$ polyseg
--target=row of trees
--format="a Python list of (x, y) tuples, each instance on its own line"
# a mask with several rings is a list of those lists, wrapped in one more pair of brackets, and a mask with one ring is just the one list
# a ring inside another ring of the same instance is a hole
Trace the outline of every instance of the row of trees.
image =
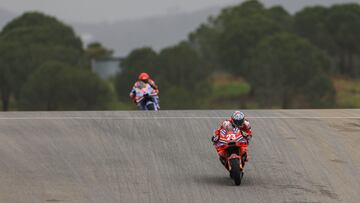
[[(306, 108), (313, 107), (322, 108), (334, 106), (336, 93), (331, 78), (332, 76), (341, 74), (350, 77), (359, 77), (360, 67), (360, 42), (358, 38), (360, 34), (360, 6), (356, 4), (350, 4), (336, 5), (329, 8), (319, 6), (306, 8), (294, 15), (290, 14), (280, 6), (265, 8), (258, 0), (249, 0), (239, 5), (224, 9), (218, 16), (209, 18), (208, 22), (201, 25), (193, 32), (189, 34), (189, 38), (178, 45), (163, 50), (158, 54), (150, 49), (139, 49), (132, 52), (127, 58), (124, 63), (126, 70), (122, 75), (118, 76), (117, 88), (119, 94), (123, 95), (126, 88), (128, 92), (127, 78), (135, 78), (135, 74), (141, 71), (148, 71), (153, 74), (165, 90), (161, 98), (172, 99), (172, 104), (163, 102), (168, 107), (179, 105), (186, 108), (190, 107), (197, 108), (205, 104), (211, 94), (208, 76), (217, 72), (225, 72), (235, 75), (240, 75), (252, 86), (248, 97), (255, 99), (260, 107), (270, 108), (276, 106), (284, 108)], [(180, 100), (184, 104), (179, 104), (179, 98), (191, 98), (187, 100)]]
[(212, 93), (208, 91), (209, 83), (208, 79), (211, 72), (211, 66), (202, 59), (198, 55), (187, 43), (180, 43), (178, 45), (164, 49), (158, 53), (150, 48), (145, 48), (134, 50), (122, 63), (123, 70), (116, 79), (116, 84), (118, 95), (124, 102), (129, 101), (127, 96), (133, 83), (139, 73), (146, 71), (153, 77), (160, 86), (161, 90), (161, 103), (163, 107), (170, 109), (197, 108), (203, 106), (206, 101), (206, 95)]
[(263, 39), (278, 34), (276, 33), (286, 32), (308, 40), (313, 45), (319, 48), (327, 54), (331, 59), (330, 67), (333, 72), (344, 74), (354, 77), (360, 77), (358, 60), (360, 48), (360, 43), (358, 39), (360, 35), (360, 6), (357, 4), (349, 4), (335, 5), (328, 8), (320, 6), (311, 7), (307, 7), (292, 16), (284, 10), (281, 6), (277, 6), (266, 9), (261, 3), (256, 0), (250, 0), (240, 5), (224, 9), (218, 17), (214, 18), (210, 18), (208, 22), (202, 25), (194, 32), (190, 34), (189, 39), (190, 43), (207, 59), (211, 59), (214, 64), (218, 64), (220, 68), (226, 68), (233, 72), (237, 72), (242, 73), (246, 70), (245, 65), (245, 60), (252, 57), (252, 51), (257, 44)]
[[(280, 6), (265, 8), (258, 0), (249, 0), (236, 6), (226, 8), (217, 17), (212, 17), (189, 35), (188, 39), (175, 45), (156, 52), (150, 48), (142, 48), (132, 51), (122, 63), (123, 70), (113, 81), (119, 101), (131, 103), (127, 96), (134, 81), (140, 72), (149, 72), (160, 86), (161, 92), (161, 106), (166, 109), (200, 108), (217, 107), (210, 103), (213, 92), (213, 81), (220, 72), (242, 77), (251, 87), (246, 96), (250, 102), (256, 101), (258, 107), (265, 108), (278, 107), (289, 108), (334, 107), (336, 93), (332, 80), (333, 75), (344, 75), (355, 78), (360, 78), (360, 41), (356, 39), (360, 34), (360, 6), (356, 4), (336, 5), (328, 8), (319, 6), (305, 8), (292, 16)], [(26, 13), (7, 24), (0, 33), (0, 91), (2, 108), (7, 111), (10, 105), (16, 109), (33, 110), (79, 110), (108, 109), (116, 97), (109, 81), (103, 81), (90, 70), (90, 59), (111, 56), (112, 52), (98, 43), (92, 43), (85, 50), (81, 41), (70, 27), (52, 17), (36, 12)], [(240, 103), (248, 100), (242, 96)]]
[(298, 16), (304, 16), (306, 9), (293, 16), (286, 12), (282, 7), (278, 6), (266, 9), (259, 1), (251, 0), (240, 5), (224, 9), (218, 17), (209, 19), (208, 23), (202, 25), (194, 32), (189, 35), (189, 42), (198, 52), (215, 64), (219, 70), (226, 70), (233, 74), (241, 74), (252, 86), (251, 96), (255, 97), (261, 107), (281, 106), (283, 108), (308, 107), (329, 107), (335, 104), (335, 91), (329, 76), (329, 69), (332, 61), (326, 51), (321, 49), (299, 34), (304, 30), (309, 22), (295, 23), (300, 21)]
[(107, 84), (90, 71), (88, 56), (93, 52), (89, 51), (85, 52), (81, 41), (75, 34), (71, 27), (66, 25), (54, 18), (37, 12), (29, 12), (15, 19), (5, 26), (0, 34), (0, 90), (2, 107), (5, 112), (9, 109), (10, 101), (14, 102), (13, 106), (18, 109), (31, 110), (64, 110), (87, 109), (106, 109), (108, 104), (112, 98), (111, 92)]
[(360, 41), (358, 40), (360, 35), (360, 6), (357, 4), (345, 4), (341, 5), (336, 5), (329, 8), (318, 6), (306, 8), (295, 15), (294, 18), (293, 28), (295, 33), (309, 40), (311, 43), (325, 51), (331, 58), (331, 67), (334, 72), (347, 75), (351, 77), (360, 77), (360, 59), (359, 61), (360, 53)]

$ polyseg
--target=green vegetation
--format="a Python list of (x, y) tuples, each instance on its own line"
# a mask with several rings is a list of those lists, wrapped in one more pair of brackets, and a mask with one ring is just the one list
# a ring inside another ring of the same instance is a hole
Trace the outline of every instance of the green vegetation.
[(248, 83), (244, 82), (235, 81), (231, 81), (227, 84), (217, 84), (213, 86), (213, 94), (212, 96), (216, 98), (229, 98), (238, 97), (243, 95), (247, 95), (250, 91), (250, 86)]
[(255, 106), (257, 104), (252, 101), (248, 101), (248, 95), (251, 90), (250, 84), (241, 78), (237, 78), (229, 74), (225, 73), (221, 73), (217, 72), (211, 76), (211, 81), (212, 87), (211, 85), (212, 92), (211, 96), (208, 100), (208, 103), (204, 103), (207, 108), (217, 108), (215, 109), (224, 108), (247, 108), (251, 105)]
[[(266, 8), (257, 0), (249, 0), (239, 5), (224, 9), (217, 17), (213, 17), (206, 23), (189, 35), (189, 41), (194, 49), (202, 56), (214, 64), (216, 70), (225, 71), (236, 76), (240, 76), (250, 83), (252, 89), (246, 97), (241, 100), (246, 103), (243, 107), (255, 106), (261, 108), (327, 108), (336, 106), (336, 90), (330, 77), (335, 74), (340, 74), (358, 78), (360, 69), (359, 42), (356, 38), (360, 35), (360, 26), (356, 23), (360, 22), (360, 6), (356, 4), (346, 4), (333, 6), (329, 8), (323, 7), (308, 7), (292, 16), (279, 6)], [(234, 106), (239, 105), (234, 100)]]
[(25, 84), (21, 92), (20, 99), (20, 108), (26, 110), (87, 110), (106, 109), (111, 98), (110, 90), (106, 84), (100, 80), (98, 76), (93, 73), (88, 71), (70, 67), (68, 65), (57, 62), (49, 62), (44, 64), (31, 75)]
[(234, 98), (248, 95), (250, 91), (250, 86), (246, 81), (241, 78), (237, 78), (229, 74), (216, 72), (218, 73), (214, 73), (211, 77), (212, 85), (212, 91), (213, 89), (212, 95), (213, 99), (218, 100), (216, 99), (229, 98)]
[(190, 109), (202, 107), (205, 101), (203, 100), (211, 96), (211, 88), (209, 88), (208, 77), (210, 76), (211, 66), (204, 61), (187, 43), (181, 43), (177, 46), (167, 48), (158, 53), (149, 48), (143, 48), (135, 50), (123, 61), (123, 71), (116, 79), (116, 86), (119, 97), (124, 102), (128, 101), (129, 103), (128, 95), (132, 86), (140, 72), (148, 72), (160, 86), (161, 101), (162, 109)]
[(148, 72), (160, 87), (161, 109), (235, 108), (305, 108), (360, 107), (359, 85), (360, 69), (360, 6), (356, 4), (345, 4), (328, 7), (315, 6), (305, 8), (294, 15), (290, 14), (280, 6), (267, 8), (256, 0), (248, 0), (238, 5), (226, 8), (217, 16), (212, 17), (188, 35), (188, 39), (170, 47), (165, 48), (157, 52), (148, 47), (135, 49), (122, 62), (123, 71), (111, 80), (103, 81), (91, 72), (89, 67), (91, 59), (110, 57), (113, 52), (97, 42), (91, 44), (84, 50), (81, 42), (70, 27), (52, 17), (36, 12), (26, 13), (6, 25), (0, 34), (0, 86), (1, 106), (3, 110), (15, 109), (38, 110), (58, 110), (131, 109), (136, 107), (128, 97), (130, 90), (140, 72)]
[(75, 34), (71, 27), (66, 25), (54, 18), (37, 12), (29, 12), (15, 19), (5, 26), (0, 35), (0, 89), (3, 111), (9, 110), (10, 102), (12, 97), (16, 102), (16, 109), (39, 110), (44, 110), (107, 109), (106, 103), (110, 103), (112, 97), (109, 93), (108, 86), (95, 75), (86, 67), (86, 59), (81, 41)]
[(360, 42), (357, 40), (360, 35), (360, 6), (357, 4), (345, 4), (341, 5), (336, 5), (329, 8), (319, 7), (314, 7), (305, 9), (296, 14), (294, 18), (295, 20), (295, 27), (298, 34), (305, 37), (317, 46), (327, 51), (328, 54), (333, 58), (333, 62), (335, 65), (334, 70), (335, 72), (353, 77), (360, 77), (359, 60)]
[(359, 108), (360, 106), (360, 80), (358, 79), (352, 79), (346, 78), (348, 79), (340, 78), (336, 78), (334, 79), (334, 83), (336, 90), (337, 94), (336, 97), (337, 107), (342, 108)]
[(300, 105), (319, 108), (332, 107), (335, 101), (335, 91), (330, 79), (324, 72), (329, 63), (328, 57), (320, 50), (305, 40), (295, 35), (287, 33), (279, 33), (263, 39), (254, 50), (254, 53), (249, 63), (249, 67), (253, 69), (249, 76), (251, 85), (254, 90), (254, 95), (262, 106), (270, 108), (275, 104), (285, 108), (295, 108)]

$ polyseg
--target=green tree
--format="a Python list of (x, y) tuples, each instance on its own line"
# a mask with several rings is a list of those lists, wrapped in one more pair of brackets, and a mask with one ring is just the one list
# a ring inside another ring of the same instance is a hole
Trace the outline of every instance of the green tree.
[(275, 6), (268, 9), (267, 10), (267, 15), (273, 20), (279, 24), (283, 29), (288, 31), (291, 32), (293, 31), (293, 18), (283, 7), (279, 6)]
[(328, 51), (335, 49), (335, 45), (327, 29), (326, 20), (327, 22), (328, 9), (324, 7), (320, 6), (313, 7), (307, 7), (302, 10), (298, 12), (294, 15), (294, 29), (297, 34), (303, 37), (308, 39), (312, 43), (317, 46)]
[(193, 32), (189, 34), (189, 44), (192, 48), (194, 50), (199, 54), (199, 56), (205, 59), (215, 67), (218, 69), (222, 68), (218, 52), (219, 36), (221, 32), (220, 29), (215, 29), (214, 26), (214, 18), (210, 17), (207, 24), (202, 24)]
[(8, 23), (3, 29), (1, 34), (5, 39), (10, 40), (14, 40), (24, 45), (24, 49), (28, 44), (58, 45), (61, 45), (73, 48), (77, 50), (82, 51), (82, 43), (79, 37), (77, 37), (71, 27), (59, 21), (55, 18), (38, 12), (27, 12), (15, 19)]
[(112, 57), (113, 53), (113, 50), (111, 50), (105, 47), (100, 43), (98, 42), (95, 42), (88, 44), (86, 49), (85, 50), (85, 54), (87, 58), (89, 64), (92, 62), (90, 61), (94, 59), (105, 58)]
[(160, 71), (157, 65), (157, 53), (150, 48), (146, 47), (144, 48), (136, 49), (133, 51), (123, 60), (121, 65), (122, 69), (121, 73), (116, 76), (115, 83), (116, 90), (120, 100), (126, 102), (130, 102), (128, 95), (133, 85), (141, 72), (145, 72), (149, 73), (151, 77), (153, 77), (156, 81), (158, 74)]
[(296, 14), (294, 18), (294, 25), (296, 33), (310, 40), (315, 45), (322, 49), (326, 50), (333, 58), (334, 70), (339, 73), (348, 75), (354, 77), (360, 76), (360, 66), (359, 59), (360, 43), (358, 39), (360, 35), (360, 6), (357, 4), (343, 4), (341, 5), (336, 5), (329, 8), (321, 7), (319, 6), (306, 8)]
[(256, 97), (263, 107), (270, 107), (279, 105), (283, 108), (316, 107), (331, 107), (334, 103), (335, 92), (331, 81), (326, 75), (323, 70), (329, 65), (329, 57), (322, 51), (311, 44), (307, 41), (292, 34), (286, 33), (279, 33), (275, 35), (265, 38), (260, 42), (254, 51), (249, 63), (252, 70), (249, 82), (250, 81)]
[(22, 62), (18, 60), (18, 56), (24, 57), (24, 52), (21, 50), (15, 48), (18, 47), (18, 43), (14, 42), (10, 42), (2, 41), (0, 39), (0, 90), (2, 105), (2, 109), (3, 111), (7, 111), (9, 107), (11, 94), (12, 94), (13, 90), (19, 86), (17, 75), (17, 69), (12, 68), (21, 66)]
[(247, 68), (244, 64), (245, 60), (250, 57), (251, 51), (261, 39), (265, 37), (273, 34), (280, 31), (282, 29), (270, 19), (264, 16), (256, 14), (243, 19), (240, 19), (230, 28), (226, 30), (220, 35), (219, 50), (219, 54), (223, 67), (235, 73), (245, 74), (247, 72)]
[(130, 102), (127, 96), (132, 86), (137, 79), (138, 74), (142, 72), (148, 72), (155, 81), (156, 81), (160, 88), (161, 107), (166, 109), (191, 108), (197, 108), (201, 106), (201, 99), (207, 96), (212, 92), (208, 82), (208, 77), (211, 71), (211, 66), (202, 59), (187, 43), (183, 42), (175, 46), (164, 49), (158, 54), (149, 48), (144, 48), (135, 50), (128, 55), (124, 60), (122, 64), (123, 70), (116, 78), (116, 86), (119, 98), (123, 98)]
[(204, 106), (204, 100), (211, 95), (211, 87), (208, 80), (212, 67), (205, 61), (186, 43), (183, 42), (175, 46), (164, 49), (159, 53), (158, 60), (159, 67), (161, 71), (158, 76), (158, 80), (161, 85), (162, 105), (163, 107), (172, 109), (177, 108), (198, 108)]
[(7, 79), (3, 79), (1, 83), (2, 87), (2, 94), (3, 110), (7, 110), (10, 96), (12, 95), (18, 98), (21, 89), (24, 83), (30, 74), (47, 61), (60, 61), (75, 67), (83, 66), (85, 60), (81, 40), (75, 34), (71, 27), (66, 25), (52, 17), (36, 12), (29, 12), (15, 19), (6, 25), (0, 34), (0, 49), (3, 54), (0, 55), (0, 68), (4, 70), (3, 78), (11, 78), (11, 81)]
[(336, 50), (337, 63), (341, 73), (347, 74), (351, 76), (360, 77), (360, 64), (355, 64), (356, 58), (360, 57), (359, 53), (360, 49), (360, 43), (359, 39), (360, 33), (360, 5), (353, 3), (355, 4), (350, 4), (336, 5), (331, 7), (328, 14), (327, 19), (327, 28), (329, 32), (337, 46), (335, 52)]
[(283, 30), (291, 30), (291, 17), (285, 10), (280, 7), (274, 7), (267, 10), (259, 1), (253, 0), (248, 0), (241, 4), (233, 7), (226, 8), (215, 18), (210, 18), (207, 24), (203, 24), (194, 32), (189, 35), (189, 39), (191, 44), (200, 55), (208, 60), (219, 69), (227, 70), (233, 73), (238, 73), (242, 74), (248, 71), (244, 63), (246, 59), (250, 57), (251, 51), (262, 38), (273, 34)]
[(92, 73), (87, 70), (83, 70), (58, 62), (49, 61), (36, 70), (29, 78), (21, 90), (20, 101), (20, 108), (26, 110), (103, 110), (108, 108), (108, 105), (112, 99), (111, 93), (106, 83), (100, 80), (98, 76)]

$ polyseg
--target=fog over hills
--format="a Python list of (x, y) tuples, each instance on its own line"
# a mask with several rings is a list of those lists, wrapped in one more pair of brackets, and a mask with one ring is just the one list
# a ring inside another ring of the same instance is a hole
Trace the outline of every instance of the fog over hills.
[[(170, 45), (175, 44), (180, 41), (187, 38), (187, 35), (203, 22), (206, 22), (208, 16), (217, 14), (221, 9), (221, 7), (215, 7), (194, 12), (171, 14), (164, 16), (156, 16), (148, 18), (144, 18), (107, 23), (84, 23), (64, 22), (72, 26), (77, 33), (83, 40), (86, 44), (93, 41), (98, 41), (104, 44), (105, 46), (115, 50), (116, 55), (123, 56), (127, 54), (132, 50), (139, 47), (150, 46), (157, 50)], [(0, 29), (8, 22), (18, 15), (0, 8)]]
[(188, 34), (195, 29), (200, 23), (205, 22), (210, 15), (217, 14), (220, 10), (220, 8), (212, 8), (191, 13), (184, 13), (165, 16), (159, 16), (150, 18), (124, 21), (112, 23), (96, 24), (75, 24), (75, 30), (80, 33), (84, 41), (101, 41), (106, 46), (115, 49), (117, 55), (124, 55), (137, 47), (150, 46), (155, 49), (158, 50), (164, 47), (175, 44), (180, 41), (186, 39)]
[[(135, 48), (147, 46), (150, 46), (156, 50), (173, 45), (187, 38), (188, 34), (197, 28), (200, 24), (205, 22), (210, 15), (217, 15), (226, 5), (204, 9), (195, 12), (181, 13), (164, 16), (158, 16), (150, 18), (117, 22), (113, 23), (97, 24), (75, 24), (75, 28), (82, 36), (85, 41), (91, 40), (100, 41), (105, 45), (114, 49), (117, 55), (125, 55)], [(355, 2), (359, 2), (360, 0), (356, 1), (338, 0), (303, 0), (299, 1), (289, 0), (267, 0), (263, 3), (268, 7), (276, 5), (282, 5), (287, 10), (292, 13), (302, 9), (304, 6), (321, 5), (328, 6), (336, 3)]]
[[(82, 23), (66, 22), (74, 27), (75, 31), (81, 36), (85, 43), (93, 41), (98, 41), (104, 44), (105, 46), (115, 50), (116, 55), (121, 56), (125, 56), (133, 49), (146, 46), (150, 46), (157, 50), (169, 46), (174, 45), (180, 41), (186, 39), (188, 34), (197, 28), (200, 24), (205, 22), (210, 15), (217, 15), (225, 5), (202, 9), (194, 12), (186, 12), (146, 18), (142, 18), (130, 20), (117, 21), (109, 23)], [(266, 6), (281, 5), (290, 12), (293, 13), (301, 9), (305, 6), (320, 5), (328, 6), (337, 3), (355, 2), (360, 3), (360, 0), (303, 0), (299, 1), (291, 0), (262, 0)], [(17, 15), (0, 8), (0, 27)]]

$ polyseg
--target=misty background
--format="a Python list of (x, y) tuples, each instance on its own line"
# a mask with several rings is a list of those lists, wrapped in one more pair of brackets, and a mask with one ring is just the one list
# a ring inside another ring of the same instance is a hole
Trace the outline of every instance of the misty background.
[(0, 37), (0, 107), (3, 111), (34, 110), (119, 110), (136, 109), (136, 105), (129, 97), (129, 92), (140, 72), (148, 72), (161, 89), (160, 106), (164, 109), (230, 109), (239, 108), (246, 109), (277, 108), (360, 108), (360, 100), (360, 6), (358, 1), (263, 1), (257, 0), (237, 1), (197, 1), (165, 2), (154, 0), (152, 4), (104, 1), (100, 3), (79, 1), (67, 2), (34, 0), (30, 2), (3, 1), (0, 7), (1, 30)]
[[(20, 15), (27, 10), (38, 11), (55, 16), (64, 22), (72, 26), (86, 44), (97, 41), (114, 50), (116, 56), (125, 56), (134, 49), (140, 47), (149, 46), (157, 50), (177, 43), (182, 40), (186, 39), (188, 34), (202, 23), (206, 22), (208, 17), (217, 15), (224, 7), (239, 3), (244, 1), (224, 0), (186, 0), (178, 1), (156, 0), (149, 1), (119, 0), (105, 0), (101, 1), (79, 0), (64, 0), (60, 1), (38, 0), (25, 1), (21, 0), (1, 0), (0, 9), (0, 28), (15, 17)], [(282, 5), (290, 14), (300, 10), (306, 6), (320, 5), (327, 6), (339, 3), (354, 2), (360, 3), (360, 0), (263, 0), (262, 2), (268, 7), (275, 5)]]

